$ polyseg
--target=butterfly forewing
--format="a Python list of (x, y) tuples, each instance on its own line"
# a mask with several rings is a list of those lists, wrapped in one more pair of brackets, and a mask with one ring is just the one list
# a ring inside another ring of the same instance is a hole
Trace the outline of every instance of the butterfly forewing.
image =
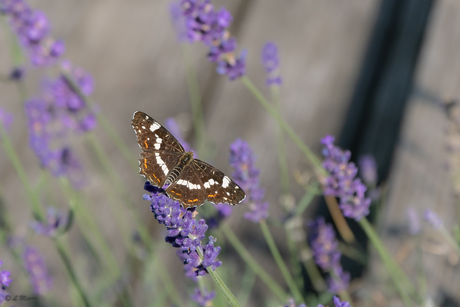
[(193, 164), (196, 172), (201, 181), (205, 199), (215, 204), (222, 203), (226, 203), (232, 205), (240, 204), (245, 198), (245, 192), (230, 178), (216, 168), (203, 161), (194, 158)]
[(184, 169), (180, 177), (176, 181), (166, 188), (166, 192), (170, 198), (180, 201), (184, 208), (194, 207), (199, 206), (204, 203), (205, 197), (204, 192), (202, 188), (201, 182), (193, 168), (191, 164), (184, 167)]
[(140, 111), (134, 113), (132, 121), (132, 125), (137, 137), (138, 145), (145, 151), (163, 151), (182, 154), (185, 152), (183, 147), (169, 131), (151, 117)]

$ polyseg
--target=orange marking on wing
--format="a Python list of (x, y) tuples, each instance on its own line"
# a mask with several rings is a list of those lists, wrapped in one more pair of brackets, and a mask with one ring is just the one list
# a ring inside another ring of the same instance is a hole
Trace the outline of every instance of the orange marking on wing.
[(144, 159), (144, 168), (147, 169), (148, 168), (147, 165), (147, 161), (148, 160)]
[(194, 202), (198, 201), (198, 199), (195, 199), (191, 200), (187, 200), (190, 202)]
[(147, 140), (145, 140), (144, 143), (146, 148), (148, 148)]
[(209, 197), (214, 197), (218, 194), (211, 194), (209, 195), (207, 196)]

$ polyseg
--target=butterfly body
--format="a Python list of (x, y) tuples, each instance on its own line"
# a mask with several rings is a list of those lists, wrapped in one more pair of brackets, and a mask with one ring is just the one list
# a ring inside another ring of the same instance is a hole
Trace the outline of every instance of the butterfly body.
[(138, 111), (133, 116), (132, 125), (137, 137), (138, 144), (143, 151), (139, 160), (140, 172), (151, 184), (164, 189), (169, 197), (179, 201), (184, 208), (200, 206), (207, 200), (213, 203), (227, 203), (234, 206), (245, 199), (245, 192), (235, 182), (216, 168), (203, 161), (194, 158), (193, 152), (185, 152), (182, 146), (169, 131), (145, 113)]

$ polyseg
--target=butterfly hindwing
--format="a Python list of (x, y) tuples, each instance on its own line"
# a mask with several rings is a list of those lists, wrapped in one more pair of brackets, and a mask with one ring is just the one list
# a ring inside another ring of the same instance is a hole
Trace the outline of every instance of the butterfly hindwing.
[(169, 131), (151, 117), (148, 115), (140, 111), (136, 111), (133, 116), (132, 122), (132, 126), (136, 134), (139, 146), (145, 151), (163, 151), (182, 154), (185, 152), (183, 147)]
[(245, 198), (245, 192), (230, 178), (216, 168), (203, 161), (194, 158), (193, 164), (196, 172), (201, 181), (204, 197), (209, 201), (215, 204), (222, 203), (226, 203), (232, 205), (240, 204)]
[(193, 168), (189, 163), (184, 169), (180, 177), (174, 182), (169, 186), (165, 190), (169, 197), (180, 201), (184, 208), (194, 207), (202, 205), (204, 203), (205, 197), (204, 192), (202, 188), (201, 182)]

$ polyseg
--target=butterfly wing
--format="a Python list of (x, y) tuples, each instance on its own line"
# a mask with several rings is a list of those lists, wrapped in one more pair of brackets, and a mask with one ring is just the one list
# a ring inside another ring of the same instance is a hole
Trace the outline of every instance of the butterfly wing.
[(197, 174), (194, 169), (192, 165), (193, 161), (185, 167), (178, 179), (166, 188), (166, 192), (170, 198), (174, 199), (179, 201), (185, 209), (192, 207), (196, 207), (201, 205), (204, 203), (205, 197), (200, 178), (198, 178)]
[(240, 204), (246, 197), (244, 190), (240, 187), (230, 178), (216, 168), (203, 161), (195, 159), (191, 162), (197, 176), (200, 180), (205, 199), (215, 204), (222, 203), (226, 203), (232, 205)]
[(182, 146), (169, 131), (151, 117), (140, 111), (134, 113), (132, 121), (132, 125), (137, 137), (138, 144), (144, 150), (141, 154), (141, 159), (139, 159), (139, 173), (152, 183), (151, 184), (162, 188), (168, 174), (179, 162), (181, 157), (185, 151)]

